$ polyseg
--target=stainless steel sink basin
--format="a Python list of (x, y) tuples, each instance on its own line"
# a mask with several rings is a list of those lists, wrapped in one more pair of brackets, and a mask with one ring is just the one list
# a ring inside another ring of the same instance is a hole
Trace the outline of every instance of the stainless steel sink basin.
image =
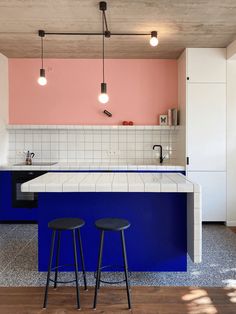
[(51, 166), (57, 164), (57, 162), (33, 162), (32, 165), (27, 165), (24, 163), (13, 164), (15, 165), (13, 166)]

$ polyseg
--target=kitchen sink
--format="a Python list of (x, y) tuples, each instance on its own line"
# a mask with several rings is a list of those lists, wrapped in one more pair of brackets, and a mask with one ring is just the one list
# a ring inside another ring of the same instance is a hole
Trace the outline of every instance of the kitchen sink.
[(13, 164), (15, 165), (13, 166), (51, 166), (57, 164), (57, 162), (33, 162), (32, 165), (27, 165), (24, 163)]

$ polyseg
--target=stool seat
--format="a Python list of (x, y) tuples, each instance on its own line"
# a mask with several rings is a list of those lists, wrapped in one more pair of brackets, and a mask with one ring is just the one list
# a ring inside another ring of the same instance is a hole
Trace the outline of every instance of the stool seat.
[(130, 227), (130, 222), (124, 219), (114, 218), (104, 218), (96, 221), (95, 224), (98, 229), (109, 231), (121, 231), (126, 229)]
[(84, 226), (85, 222), (81, 219), (77, 218), (60, 218), (49, 222), (48, 225), (48, 227), (54, 230), (72, 230), (80, 228), (83, 226)]

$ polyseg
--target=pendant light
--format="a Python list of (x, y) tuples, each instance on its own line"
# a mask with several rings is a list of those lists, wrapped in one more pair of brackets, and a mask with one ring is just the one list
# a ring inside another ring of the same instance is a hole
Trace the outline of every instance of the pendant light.
[(109, 101), (109, 97), (107, 93), (107, 85), (105, 82), (105, 61), (104, 63), (105, 55), (105, 39), (104, 22), (104, 11), (106, 10), (106, 6), (102, 8), (100, 4), (100, 8), (102, 11), (102, 69), (103, 81), (101, 84), (101, 92), (98, 97), (99, 102), (103, 104), (105, 104)]
[(156, 47), (157, 46), (159, 41), (158, 40), (157, 35), (157, 31), (152, 31), (151, 33), (150, 44), (151, 46)]
[(45, 75), (44, 62), (43, 64), (44, 59), (43, 42), (43, 37), (45, 36), (45, 32), (41, 30), (39, 31), (39, 35), (41, 38), (41, 64), (40, 75), (38, 79), (38, 84), (42, 86), (45, 86), (47, 84), (47, 80)]
[(102, 55), (103, 79), (101, 85), (101, 92), (98, 97), (98, 101), (103, 104), (107, 103), (109, 101), (109, 97), (107, 93), (107, 85), (105, 81), (105, 60), (104, 51), (105, 49), (104, 44), (105, 38), (109, 38), (113, 36), (149, 36), (150, 40), (150, 46), (156, 47), (159, 43), (157, 31), (153, 31), (145, 33), (113, 32), (109, 31), (108, 25), (106, 17), (107, 3), (104, 1), (99, 1), (99, 9), (102, 13), (102, 32), (67, 32), (46, 32), (43, 30), (38, 30), (38, 34), (41, 38), (41, 56), (42, 66), (40, 70), (40, 76), (37, 82), (41, 85), (47, 85), (47, 80), (45, 76), (45, 70), (43, 66), (43, 37), (50, 35), (57, 36), (102, 36)]

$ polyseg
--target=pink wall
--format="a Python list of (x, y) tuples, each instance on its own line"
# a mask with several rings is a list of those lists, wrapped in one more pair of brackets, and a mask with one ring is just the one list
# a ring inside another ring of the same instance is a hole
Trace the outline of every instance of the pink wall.
[[(168, 108), (177, 106), (177, 60), (110, 59), (105, 61), (106, 70), (105, 71), (110, 99), (109, 103), (105, 105), (100, 104), (97, 99), (99, 93), (102, 76), (101, 60), (89, 59), (45, 59), (45, 65), (48, 84), (43, 87), (37, 84), (40, 65), (40, 59), (9, 59), (9, 83), (10, 89), (9, 120), (11, 124), (119, 124), (124, 120), (132, 120), (137, 124), (157, 124), (159, 114), (166, 112)], [(113, 117), (109, 118), (103, 114), (104, 108), (113, 113)]]

